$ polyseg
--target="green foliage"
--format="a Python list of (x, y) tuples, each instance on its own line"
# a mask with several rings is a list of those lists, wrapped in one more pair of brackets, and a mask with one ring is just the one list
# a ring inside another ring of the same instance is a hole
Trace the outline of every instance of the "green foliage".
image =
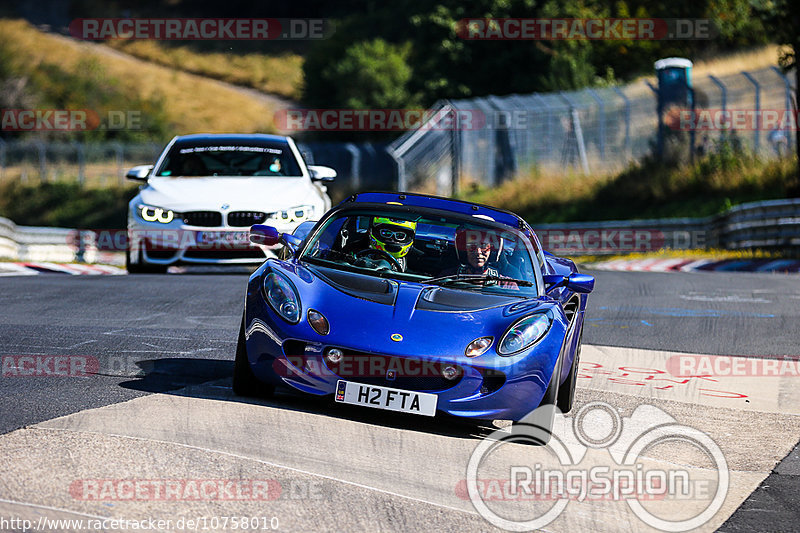
[(3, 184), (0, 188), (0, 216), (10, 219), (20, 225), (49, 226), (89, 229), (120, 229), (126, 227), (127, 213), (127, 204), (136, 194), (138, 190), (137, 186), (90, 189), (81, 187), (77, 183), (61, 182), (30, 185), (15, 181)]
[(413, 98), (408, 89), (408, 84), (412, 76), (412, 71), (407, 61), (409, 53), (410, 45), (392, 45), (381, 39), (376, 39), (371, 41), (357, 42), (347, 48), (340, 61), (332, 64), (323, 70), (322, 76), (334, 100), (347, 108), (358, 109), (383, 108), (401, 108), (413, 105)]
[[(403, 47), (404, 59), (413, 75), (404, 86), (407, 106), (417, 99), (426, 106), (439, 99), (561, 90), (610, 84), (644, 74), (652, 74), (653, 62), (661, 57), (684, 56), (696, 59), (722, 51), (769, 41), (772, 35), (757, 17), (749, 0), (478, 0), (468, 3), (457, 0), (441, 0), (433, 4), (401, 0), (385, 4), (369, 3), (368, 13), (344, 18), (332, 39), (313, 43), (305, 64), (306, 88), (303, 99), (308, 106), (333, 107), (343, 105), (347, 100), (330, 80), (336, 72), (352, 72), (351, 68), (342, 69), (337, 65), (354, 63), (349, 48), (379, 38)], [(477, 40), (464, 39), (463, 21), (483, 18), (665, 18), (710, 19), (719, 35), (712, 39), (658, 40)], [(770, 0), (787, 3), (795, 0)]]

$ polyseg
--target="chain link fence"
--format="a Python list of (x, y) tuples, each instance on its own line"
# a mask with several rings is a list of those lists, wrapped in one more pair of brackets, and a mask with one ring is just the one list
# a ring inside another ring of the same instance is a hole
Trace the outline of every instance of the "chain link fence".
[[(510, 179), (535, 172), (566, 173), (607, 173), (621, 170), (656, 150), (659, 125), (657, 110), (657, 88), (646, 79), (622, 87), (587, 89), (567, 92), (498, 96), (437, 102), (431, 111), (434, 118), (423, 126), (400, 137), (388, 147), (398, 166), (398, 189), (450, 195), (471, 184), (492, 187)], [(665, 119), (671, 143), (682, 145), (680, 156), (687, 159), (718, 149), (722, 142), (729, 142), (762, 158), (777, 157), (793, 153), (796, 113), (793, 102), (794, 76), (786, 77), (775, 67), (720, 76), (699, 76), (693, 81), (695, 112), (690, 125), (681, 121), (687, 109), (667, 109)], [(732, 112), (745, 112), (745, 128), (720, 127), (719, 120)], [(764, 121), (768, 113), (778, 114), (781, 120), (776, 126)]]
[(152, 163), (162, 150), (164, 145), (153, 143), (132, 144), (128, 143), (98, 143), (23, 141), (0, 141), (0, 180), (19, 180), (26, 183), (65, 181), (75, 181), (84, 185), (105, 187), (124, 183), (124, 175), (129, 168), (136, 165)]

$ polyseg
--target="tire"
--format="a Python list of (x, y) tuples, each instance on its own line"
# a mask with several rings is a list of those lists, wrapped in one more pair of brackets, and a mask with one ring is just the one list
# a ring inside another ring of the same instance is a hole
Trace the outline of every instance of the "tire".
[(512, 422), (511, 434), (530, 435), (535, 442), (542, 445), (546, 445), (550, 439), (555, 416), (555, 408), (559, 398), (560, 378), (563, 361), (563, 354), (560, 354), (547, 388), (539, 405), (532, 415), (527, 415), (524, 420)]
[(575, 355), (571, 369), (565, 381), (559, 389), (557, 404), (558, 408), (564, 413), (570, 412), (573, 408), (577, 381), (578, 369), (580, 358), (582, 342), (583, 327), (581, 329)]
[(167, 272), (168, 266), (166, 265), (157, 265), (143, 262), (143, 255), (141, 249), (139, 252), (139, 259), (138, 263), (131, 263), (130, 250), (128, 249), (125, 253), (125, 263), (126, 269), (129, 274), (145, 274), (149, 273), (156, 274), (163, 274)]
[(233, 380), (233, 390), (236, 395), (250, 397), (268, 397), (273, 395), (274, 391), (274, 387), (263, 383), (258, 380), (253, 373), (247, 355), (245, 337), (245, 319), (243, 315), (238, 338), (234, 365)]

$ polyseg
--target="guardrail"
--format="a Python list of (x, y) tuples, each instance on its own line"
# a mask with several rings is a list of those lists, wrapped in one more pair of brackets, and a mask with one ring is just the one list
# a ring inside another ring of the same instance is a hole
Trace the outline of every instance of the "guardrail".
[[(79, 259), (79, 251), (76, 245), (76, 230), (67, 228), (18, 226), (10, 220), (0, 217), (0, 258), (22, 261), (36, 261), (73, 262)], [(84, 251), (84, 259), (88, 262), (93, 262), (96, 258), (96, 250)]]
[(652, 219), (533, 225), (545, 249), (557, 254), (572, 255), (604, 255), (648, 252), (663, 248), (682, 249), (715, 248), (733, 250), (753, 249), (757, 248), (780, 252), (790, 255), (800, 255), (800, 199), (788, 199), (755, 202), (738, 205), (721, 214), (699, 218)]
[[(800, 255), (800, 199), (790, 199), (754, 202), (735, 206), (724, 213), (710, 217), (694, 218), (649, 219), (533, 225), (544, 249), (559, 255), (604, 255), (649, 252), (665, 248), (678, 249), (718, 248), (732, 250), (760, 248), (780, 252), (794, 256)], [(108, 256), (97, 250), (93, 233), (64, 228), (16, 226), (12, 221), (0, 217), (0, 258), (25, 261), (95, 262)]]

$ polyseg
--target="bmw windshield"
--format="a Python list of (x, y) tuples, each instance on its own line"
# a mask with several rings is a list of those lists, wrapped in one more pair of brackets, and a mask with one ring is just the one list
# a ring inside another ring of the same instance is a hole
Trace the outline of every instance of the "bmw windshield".
[(173, 146), (155, 174), (164, 177), (231, 176), (287, 176), (300, 177), (302, 173), (294, 154), (287, 143), (235, 143), (191, 144), (181, 143)]
[(528, 297), (538, 297), (536, 277), (531, 257), (529, 240), (517, 230), (474, 218), (422, 215), (405, 212), (372, 210), (347, 210), (336, 214), (327, 220), (310, 238), (300, 259), (311, 264), (372, 275), (434, 284), (449, 288)]

